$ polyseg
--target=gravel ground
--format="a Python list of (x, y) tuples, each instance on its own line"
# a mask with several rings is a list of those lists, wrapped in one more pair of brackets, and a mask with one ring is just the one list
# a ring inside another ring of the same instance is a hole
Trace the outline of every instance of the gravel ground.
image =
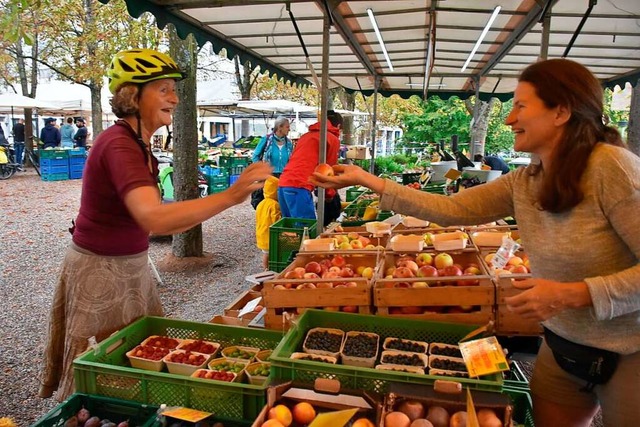
[[(5, 181), (0, 181), (0, 216), (3, 220), (4, 229), (0, 251), (0, 302), (4, 305), (0, 311), (0, 391), (0, 417), (9, 416), (20, 426), (28, 426), (59, 403), (53, 399), (42, 399), (37, 396), (39, 385), (39, 363), (44, 346), (44, 339), (49, 309), (63, 255), (70, 241), (70, 235), (67, 230), (79, 207), (81, 180), (42, 182), (32, 168)], [(261, 271), (261, 256), (255, 245), (254, 224), (254, 211), (248, 201), (205, 222), (203, 226), (204, 250), (214, 254), (214, 261), (210, 267), (198, 273), (161, 273), (163, 284), (159, 288), (166, 315), (170, 317), (198, 321), (207, 321), (217, 314), (221, 314), (224, 307), (249, 286), (243, 277)], [(150, 256), (157, 263), (171, 251), (171, 241), (167, 239), (155, 239), (151, 241)]]

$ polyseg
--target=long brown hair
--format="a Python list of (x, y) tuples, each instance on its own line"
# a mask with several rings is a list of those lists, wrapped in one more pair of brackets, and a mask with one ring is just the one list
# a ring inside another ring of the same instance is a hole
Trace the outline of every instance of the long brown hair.
[(625, 146), (617, 130), (605, 124), (603, 116), (603, 90), (597, 78), (584, 66), (574, 61), (563, 59), (552, 59), (535, 63), (527, 67), (519, 77), (519, 81), (533, 84), (538, 97), (542, 100), (547, 108), (562, 106), (569, 109), (571, 116), (565, 126), (561, 140), (554, 149), (553, 156), (554, 161), (549, 165), (531, 166), (532, 174), (538, 174), (543, 166), (545, 174), (538, 198), (541, 210), (557, 213), (566, 211), (574, 207), (582, 201), (584, 196), (581, 186), (581, 179), (592, 151), (597, 143), (602, 142), (618, 146)]

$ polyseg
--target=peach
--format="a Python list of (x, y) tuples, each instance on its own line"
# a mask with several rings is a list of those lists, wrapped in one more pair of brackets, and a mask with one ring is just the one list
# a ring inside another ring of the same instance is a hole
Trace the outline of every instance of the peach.
[(352, 425), (352, 427), (375, 427), (375, 425), (369, 420), (365, 418), (358, 418)]
[(284, 425), (277, 420), (275, 419), (272, 419), (268, 420), (261, 425), (261, 427), (285, 427)]
[(296, 404), (293, 408), (292, 413), (293, 419), (296, 423), (303, 424), (308, 424), (312, 422), (316, 415), (316, 412), (312, 405), (306, 402), (301, 402)]
[(285, 427), (288, 427), (292, 422), (292, 414), (288, 407), (284, 405), (280, 404), (270, 409), (268, 413), (268, 418), (271, 420), (276, 420)]

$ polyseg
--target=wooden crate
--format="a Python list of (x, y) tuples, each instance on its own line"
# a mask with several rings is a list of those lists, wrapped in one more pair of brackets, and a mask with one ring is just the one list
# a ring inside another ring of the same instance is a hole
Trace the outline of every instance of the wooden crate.
[[(224, 316), (231, 317), (238, 317), (239, 312), (244, 308), (247, 303), (252, 300), (261, 296), (261, 292), (259, 292), (252, 290), (247, 290), (241, 294), (225, 308), (223, 312)], [(252, 319), (256, 317), (260, 310), (245, 314), (242, 318), (242, 320), (246, 320), (248, 324)]]
[[(466, 286), (456, 286), (461, 276), (419, 277), (402, 279), (398, 278), (386, 278), (377, 280), (373, 289), (373, 299), (377, 314), (385, 316), (393, 316), (446, 322), (482, 325), (494, 320), (495, 286), (483, 264), (474, 250), (467, 250), (455, 252), (449, 252), (455, 263), (459, 264), (464, 267), (472, 263), (477, 265), (481, 273), (477, 275), (464, 276), (464, 280), (477, 281), (478, 285)], [(387, 253), (381, 275), (390, 267), (395, 267), (399, 254)], [(415, 282), (425, 283), (427, 287), (416, 287)], [(430, 252), (434, 257), (438, 252)]]
[[(347, 264), (351, 264), (355, 270), (361, 266), (374, 268), (374, 278), (378, 273), (382, 260), (374, 254), (351, 251), (336, 251), (331, 253), (315, 254), (299, 254), (292, 264), (274, 280), (265, 282), (262, 292), (266, 309), (265, 322), (265, 327), (269, 329), (284, 330), (288, 329), (291, 317), (300, 314), (307, 308), (314, 308), (368, 314), (372, 312), (371, 307), (372, 303), (371, 288), (373, 279), (368, 279), (361, 277), (340, 278), (284, 279), (285, 274), (297, 267), (303, 267), (309, 262), (314, 261), (318, 262), (324, 259), (330, 259), (337, 254), (344, 257)], [(351, 281), (351, 287), (328, 287), (295, 289), (302, 284), (311, 283), (322, 286), (329, 284), (345, 285)], [(285, 311), (289, 315), (282, 315)]]
[[(496, 286), (496, 316), (495, 333), (498, 335), (507, 335), (532, 336), (541, 335), (543, 331), (539, 322), (526, 319), (519, 315), (510, 311), (505, 302), (505, 298), (521, 294), (522, 290), (514, 288), (513, 281), (531, 278), (531, 274), (505, 274), (497, 275), (491, 267), (489, 267), (485, 260), (486, 256), (495, 251), (484, 248), (480, 253), (482, 260), (490, 274)], [(520, 250), (515, 254), (520, 256), (527, 255), (525, 251)]]

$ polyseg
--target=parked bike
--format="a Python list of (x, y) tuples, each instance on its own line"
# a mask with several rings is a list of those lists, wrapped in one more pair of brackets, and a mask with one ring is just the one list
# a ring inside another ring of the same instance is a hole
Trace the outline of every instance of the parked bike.
[(6, 143), (2, 143), (4, 144), (0, 144), (0, 180), (5, 180), (10, 178), (20, 169), (21, 165), (15, 162), (15, 154), (13, 149)]

